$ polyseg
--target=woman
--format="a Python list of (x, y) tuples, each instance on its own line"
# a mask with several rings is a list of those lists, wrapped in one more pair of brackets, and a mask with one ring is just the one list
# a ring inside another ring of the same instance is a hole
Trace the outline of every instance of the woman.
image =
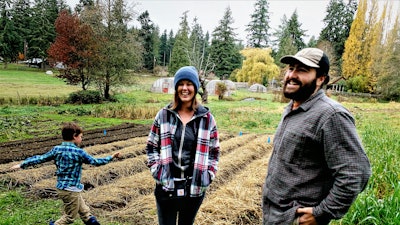
[(175, 225), (178, 217), (178, 225), (188, 225), (194, 223), (195, 217), (204, 198), (206, 191), (216, 174), (219, 157), (219, 141), (216, 122), (209, 109), (199, 104), (196, 97), (199, 87), (199, 79), (197, 71), (193, 66), (186, 66), (181, 68), (176, 72), (174, 80), (175, 92), (173, 102), (168, 105), (159, 111), (156, 116), (150, 131), (146, 149), (148, 160), (148, 166), (150, 167), (152, 175), (156, 181), (155, 194), (157, 207), (158, 219), (160, 225)]

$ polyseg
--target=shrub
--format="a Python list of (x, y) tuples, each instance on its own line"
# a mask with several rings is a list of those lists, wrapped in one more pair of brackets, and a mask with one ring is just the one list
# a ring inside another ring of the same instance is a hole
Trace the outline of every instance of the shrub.
[(80, 91), (71, 93), (68, 98), (67, 97), (66, 103), (75, 104), (95, 104), (102, 103), (103, 99), (100, 92), (99, 91), (87, 90), (82, 90)]
[(227, 88), (226, 84), (222, 82), (218, 82), (216, 85), (216, 92), (218, 95), (218, 99), (221, 100), (222, 100), (227, 90)]

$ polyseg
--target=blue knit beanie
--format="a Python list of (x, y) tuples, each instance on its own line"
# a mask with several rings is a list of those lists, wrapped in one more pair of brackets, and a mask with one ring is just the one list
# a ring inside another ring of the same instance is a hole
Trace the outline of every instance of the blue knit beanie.
[(179, 81), (184, 80), (188, 80), (194, 84), (196, 94), (200, 86), (198, 72), (194, 66), (183, 66), (185, 67), (181, 67), (175, 74), (174, 81), (174, 86), (176, 91), (177, 89), (177, 85)]

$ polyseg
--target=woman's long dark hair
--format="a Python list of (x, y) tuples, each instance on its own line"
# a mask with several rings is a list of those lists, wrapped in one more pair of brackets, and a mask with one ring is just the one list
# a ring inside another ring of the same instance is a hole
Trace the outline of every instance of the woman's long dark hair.
[[(175, 91), (174, 96), (174, 97), (171, 108), (173, 110), (179, 110), (182, 106), (182, 102), (179, 97), (179, 95), (177, 91)], [(196, 97), (197, 93), (196, 94), (192, 99), (191, 110), (192, 110), (196, 111), (198, 107), (200, 104)]]

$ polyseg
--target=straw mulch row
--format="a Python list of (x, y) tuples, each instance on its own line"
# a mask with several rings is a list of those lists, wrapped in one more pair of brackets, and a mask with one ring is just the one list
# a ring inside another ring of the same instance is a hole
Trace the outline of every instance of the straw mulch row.
[[(103, 185), (90, 191), (84, 194), (92, 206), (97, 208), (101, 208), (105, 210), (110, 210), (127, 204), (127, 199), (131, 199), (144, 193), (152, 192), (154, 186), (154, 182), (148, 170), (134, 176), (125, 177), (107, 185)], [(258, 135), (249, 134), (249, 135), (242, 136), (229, 139), (229, 141), (225, 141), (221, 142), (221, 157), (227, 153), (238, 149), (238, 147), (244, 143), (248, 143), (250, 140), (254, 140)], [(219, 176), (223, 172), (218, 172)], [(240, 161), (236, 161), (232, 163), (236, 163)], [(219, 182), (217, 178), (215, 182)]]
[[(145, 144), (147, 140), (147, 136), (138, 136), (140, 137), (136, 137), (125, 140), (117, 141), (105, 144), (102, 144), (85, 147), (84, 148), (88, 153), (97, 157), (98, 157), (99, 154), (106, 154), (104, 153), (110, 154), (114, 152), (125, 148), (131, 146), (141, 146), (141, 147)], [(10, 173), (9, 168), (14, 165), (18, 163), (22, 162), (22, 160), (18, 160), (12, 162), (0, 164), (0, 174)], [(53, 163), (46, 163), (48, 164), (43, 164), (36, 167), (43, 167), (44, 165), (48, 165)], [(60, 145), (61, 142), (56, 143)], [(143, 147), (142, 150), (144, 151)], [(12, 153), (9, 154), (12, 155)], [(84, 142), (86, 141), (85, 139)]]
[[(87, 165), (82, 166), (84, 170), (83, 175), (83, 182), (86, 182), (86, 188), (90, 188), (99, 185), (100, 182), (106, 182), (112, 177), (124, 175), (124, 172), (130, 168), (134, 168), (138, 165), (143, 167), (145, 159), (136, 160), (131, 163), (130, 158), (145, 154), (144, 145), (147, 139), (146, 137), (137, 137), (124, 141), (120, 141), (112, 143), (87, 147), (85, 150), (96, 157), (104, 157), (111, 154), (116, 151), (120, 151), (123, 157), (122, 160), (129, 159), (127, 162), (117, 160), (111, 163), (101, 167), (95, 167)], [(45, 188), (45, 194), (40, 190), (40, 196), (46, 197), (46, 191), (51, 195), (55, 192), (54, 186), (55, 180), (55, 166), (50, 162), (44, 165), (40, 165), (36, 168), (29, 169), (29, 173), (25, 170), (20, 170), (13, 172), (8, 172), (0, 175), (0, 181), (7, 184), (9, 187), (16, 186), (33, 186), (38, 182), (50, 184), (50, 186), (43, 186), (39, 185), (38, 188)], [(14, 162), (0, 165), (2, 166), (1, 170), (6, 171), (13, 165), (21, 162)], [(114, 169), (114, 167), (118, 167), (122, 168), (120, 175), (114, 175), (120, 171)], [(98, 180), (94, 182), (92, 177), (94, 177)], [(127, 167), (126, 163), (133, 164)], [(97, 179), (102, 177), (102, 179)]]
[[(144, 225), (157, 224), (157, 219), (155, 201), (153, 193), (155, 183), (146, 165), (145, 144), (147, 140), (147, 135), (125, 140), (85, 147), (85, 150), (96, 157), (103, 157), (118, 151), (122, 153), (122, 158), (100, 167), (95, 167), (87, 165), (83, 167), (82, 181), (85, 185), (85, 190), (82, 194), (101, 221), (116, 224), (139, 224)], [(264, 180), (267, 162), (272, 147), (267, 141), (267, 136), (258, 134), (246, 134), (239, 136), (221, 133), (220, 137), (221, 155), (217, 176), (207, 193), (204, 203), (199, 212), (196, 224), (258, 224), (260, 220), (261, 185)], [(53, 164), (47, 164), (34, 168), (10, 172), (8, 171), (0, 174), (0, 182), (7, 185), (11, 188), (18, 186), (25, 186), (27, 191), (34, 196), (46, 197), (56, 197), (55, 182), (55, 169)], [(5, 171), (14, 163), (0, 164), (0, 172)]]
[[(231, 223), (231, 221), (243, 221), (247, 220), (252, 222), (260, 220), (260, 213), (257, 209), (261, 210), (260, 205), (261, 199), (260, 195), (261, 185), (264, 181), (266, 169), (266, 163), (269, 157), (272, 147), (267, 142), (267, 136), (258, 136), (247, 144), (222, 155), (220, 159), (219, 170), (216, 178), (212, 184), (204, 202), (204, 206), (216, 204), (214, 199), (218, 199), (220, 205), (216, 206), (219, 210), (213, 211), (206, 207), (201, 207), (196, 224), (243, 224), (241, 223)], [(114, 202), (115, 205), (124, 205), (124, 208), (117, 209), (107, 205), (112, 212), (105, 212), (103, 204), (102, 210), (96, 209), (95, 211), (109, 221), (117, 221), (123, 224), (139, 224), (144, 225), (157, 224), (157, 219), (155, 201), (153, 193), (154, 186), (154, 182), (149, 172), (144, 171), (140, 173), (140, 177), (134, 176), (124, 182), (119, 180), (117, 186), (111, 184), (95, 189), (87, 193), (86, 197), (91, 206), (97, 206), (106, 202)], [(248, 196), (242, 196), (240, 200), (235, 196), (230, 196), (225, 190), (238, 183), (242, 183), (243, 191), (248, 193)], [(235, 201), (241, 201), (242, 206), (248, 205), (246, 209), (238, 208), (235, 212)], [(227, 221), (225, 217), (231, 216), (231, 220)], [(230, 216), (218, 216), (219, 213)], [(229, 208), (225, 204), (231, 204)], [(263, 159), (266, 162), (260, 163)], [(221, 197), (221, 192), (225, 194)], [(234, 138), (228, 142), (232, 142)], [(217, 212), (223, 210), (223, 212)]]
[(247, 224), (251, 225), (256, 224), (261, 224), (262, 220), (261, 200), (262, 186), (265, 177), (269, 158), (269, 153), (268, 156), (254, 161), (232, 179), (232, 181), (218, 188), (204, 203), (197, 217), (197, 224), (211, 224), (215, 225), (236, 224)]

